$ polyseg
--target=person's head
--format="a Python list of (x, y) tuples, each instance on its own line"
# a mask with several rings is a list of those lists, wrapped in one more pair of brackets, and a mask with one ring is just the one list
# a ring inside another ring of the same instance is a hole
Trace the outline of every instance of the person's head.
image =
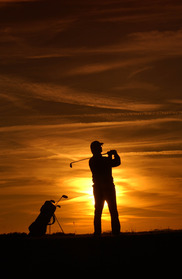
[(90, 146), (91, 150), (91, 151), (93, 154), (94, 155), (98, 155), (102, 153), (102, 147), (103, 143), (101, 143), (98, 141), (93, 141)]

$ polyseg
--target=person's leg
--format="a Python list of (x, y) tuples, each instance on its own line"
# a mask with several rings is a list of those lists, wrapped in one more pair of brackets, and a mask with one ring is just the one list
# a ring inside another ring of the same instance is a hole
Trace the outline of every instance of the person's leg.
[(94, 190), (95, 205), (94, 220), (94, 234), (97, 235), (101, 235), (101, 217), (104, 204), (104, 199), (102, 194), (97, 191)]
[(116, 197), (115, 188), (114, 188), (110, 190), (107, 196), (107, 201), (111, 217), (111, 223), (112, 229), (112, 233), (116, 235), (120, 233), (120, 225), (118, 213), (117, 208)]

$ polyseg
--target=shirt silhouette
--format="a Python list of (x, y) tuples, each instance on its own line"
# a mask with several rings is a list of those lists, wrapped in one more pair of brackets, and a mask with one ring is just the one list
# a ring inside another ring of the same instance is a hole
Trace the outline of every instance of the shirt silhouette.
[(95, 235), (101, 235), (101, 218), (104, 202), (107, 201), (111, 217), (112, 233), (116, 235), (120, 233), (120, 226), (117, 208), (115, 186), (113, 182), (112, 171), (112, 167), (116, 167), (121, 164), (119, 155), (117, 154), (116, 150), (112, 150), (107, 153), (108, 157), (102, 156), (102, 145), (104, 144), (97, 141), (91, 142), (91, 150), (93, 154), (89, 161), (89, 165), (92, 173), (93, 183), (94, 196), (95, 200), (94, 225), (94, 231)]

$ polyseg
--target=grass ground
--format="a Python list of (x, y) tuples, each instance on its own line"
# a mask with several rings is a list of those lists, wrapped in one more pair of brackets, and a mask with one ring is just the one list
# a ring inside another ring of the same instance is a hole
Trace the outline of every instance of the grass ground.
[(147, 278), (155, 276), (162, 272), (163, 276), (171, 274), (175, 279), (174, 273), (181, 271), (182, 232), (182, 231), (175, 231), (167, 230), (165, 231), (159, 231), (135, 233), (123, 233), (119, 236), (115, 237), (109, 234), (106, 234), (99, 238), (96, 238), (91, 235), (63, 235), (59, 234), (51, 235), (47, 235), (41, 238), (31, 238), (24, 234), (14, 234), (0, 235), (1, 259), (1, 274), (6, 278), (17, 278), (21, 276), (28, 278), (34, 276), (40, 277), (49, 276), (49, 278), (60, 276), (70, 276), (77, 275), (86, 277), (89, 276), (99, 276), (119, 274), (123, 277), (129, 277), (143, 274)]

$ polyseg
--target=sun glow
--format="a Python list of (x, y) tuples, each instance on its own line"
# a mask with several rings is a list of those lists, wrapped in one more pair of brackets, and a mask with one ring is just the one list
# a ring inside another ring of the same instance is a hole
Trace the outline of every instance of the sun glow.
[(80, 178), (75, 178), (75, 179), (71, 181), (71, 186), (74, 187), (76, 193), (77, 192), (83, 199), (84, 197), (85, 202), (88, 203), (89, 207), (93, 207), (94, 203), (93, 190), (91, 179), (87, 177), (81, 177), (83, 178), (78, 177)]

